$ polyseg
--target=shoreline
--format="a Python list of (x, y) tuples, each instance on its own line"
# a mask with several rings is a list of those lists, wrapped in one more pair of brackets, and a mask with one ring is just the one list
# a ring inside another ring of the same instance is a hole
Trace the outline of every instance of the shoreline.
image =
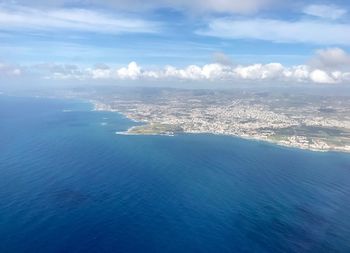
[(259, 142), (275, 145), (281, 147), (291, 148), (294, 149), (308, 151), (324, 153), (331, 152), (336, 152), (341, 153), (350, 154), (350, 150), (336, 149), (319, 149), (304, 147), (285, 144), (280, 142), (274, 141), (268, 139), (260, 138), (256, 138), (247, 136), (243, 136), (231, 134), (218, 133), (206, 132), (183, 132), (179, 134), (171, 134), (149, 133), (137, 133), (129, 132), (134, 126), (124, 131), (119, 131), (115, 133), (118, 135), (141, 136), (167, 136), (171, 137), (176, 136), (181, 134), (188, 135), (206, 135), (221, 136), (225, 136), (235, 138), (243, 139), (243, 140)]
[[(287, 141), (275, 141), (270, 139), (264, 138), (255, 137), (246, 135), (241, 135), (225, 133), (205, 132), (198, 132), (184, 131), (180, 133), (187, 134), (205, 134), (222, 136), (226, 136), (240, 138), (246, 140), (254, 141), (263, 142), (276, 145), (282, 147), (292, 148), (302, 150), (325, 153), (326, 152), (337, 152), (350, 154), (350, 147), (347, 146), (343, 148), (333, 148), (321, 149), (306, 147), (299, 145), (291, 145), (283, 142)], [(146, 126), (152, 123), (145, 121), (137, 120), (122, 112), (116, 109), (112, 109), (111, 106), (102, 103), (98, 101), (92, 100), (88, 100), (93, 104), (94, 108), (93, 111), (103, 111), (114, 112), (118, 113), (133, 122), (138, 123), (142, 123)], [(161, 133), (156, 132), (144, 133), (140, 133), (132, 132), (137, 126), (133, 126), (124, 131), (117, 131), (116, 134), (121, 135), (133, 135), (138, 136), (136, 135), (153, 136), (170, 136), (168, 137), (176, 136), (176, 133)]]

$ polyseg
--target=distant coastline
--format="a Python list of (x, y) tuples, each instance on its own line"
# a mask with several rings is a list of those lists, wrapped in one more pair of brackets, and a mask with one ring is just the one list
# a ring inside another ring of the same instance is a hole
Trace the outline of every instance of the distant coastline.
[(138, 126), (133, 126), (124, 131), (117, 131), (116, 134), (121, 135), (149, 135), (170, 136), (174, 136), (181, 133), (188, 134), (207, 134), (236, 137), (248, 140), (261, 141), (273, 144), (280, 146), (312, 151), (319, 152), (335, 152), (350, 153), (350, 146), (347, 146), (339, 148), (313, 148), (305, 146), (299, 145), (293, 145), (284, 141), (279, 141), (271, 139), (264, 137), (244, 135), (240, 135), (227, 133), (207, 132), (189, 131), (173, 131), (167, 128), (168, 124), (164, 124), (165, 127), (163, 129), (159, 129), (159, 127), (153, 127), (157, 124), (133, 118), (128, 114), (124, 113), (121, 111), (113, 108), (109, 105), (93, 100), (89, 100), (93, 105), (93, 111), (103, 111), (116, 112), (122, 115), (133, 122), (138, 123), (144, 123)]

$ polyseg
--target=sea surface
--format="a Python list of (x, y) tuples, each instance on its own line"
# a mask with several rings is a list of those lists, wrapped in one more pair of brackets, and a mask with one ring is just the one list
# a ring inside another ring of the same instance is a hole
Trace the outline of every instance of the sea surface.
[(118, 135), (114, 132), (125, 130), (135, 124), (118, 113), (91, 111), (92, 105), (83, 101), (0, 96), (0, 253), (134, 252), (256, 252), (260, 253), (289, 252), (331, 252), (350, 253), (350, 155), (342, 153), (322, 153), (282, 147), (271, 144), (224, 136), (203, 135), (153, 136), (140, 136)]

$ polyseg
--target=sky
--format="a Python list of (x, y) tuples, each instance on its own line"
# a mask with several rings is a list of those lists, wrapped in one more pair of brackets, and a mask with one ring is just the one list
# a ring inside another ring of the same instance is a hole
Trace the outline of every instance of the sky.
[(122, 0), (16, 0), (0, 1), (0, 83), (10, 83), (15, 81), (38, 80), (48, 83), (52, 80), (66, 82), (110, 82), (119, 84), (131, 81), (138, 83), (160, 82), (164, 84), (177, 82), (206, 83), (216, 84), (221, 82), (231, 85), (246, 83), (345, 85), (350, 84), (350, 2), (346, 0), (325, 1), (321, 0), (302, 1), (298, 0)]

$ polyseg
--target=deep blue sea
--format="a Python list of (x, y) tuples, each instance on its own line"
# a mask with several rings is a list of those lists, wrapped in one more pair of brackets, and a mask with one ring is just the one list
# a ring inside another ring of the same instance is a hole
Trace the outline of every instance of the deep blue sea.
[(0, 99), (0, 252), (5, 253), (136, 252), (253, 252), (264, 253), (313, 252), (318, 253), (327, 252), (350, 253), (350, 155), (339, 153), (323, 153), (287, 148), (265, 143), (224, 136), (201, 135), (157, 136), (131, 136), (114, 134), (130, 127), (133, 123), (117, 113), (91, 111), (92, 105), (81, 101), (37, 98), (9, 97), (2, 95)]

